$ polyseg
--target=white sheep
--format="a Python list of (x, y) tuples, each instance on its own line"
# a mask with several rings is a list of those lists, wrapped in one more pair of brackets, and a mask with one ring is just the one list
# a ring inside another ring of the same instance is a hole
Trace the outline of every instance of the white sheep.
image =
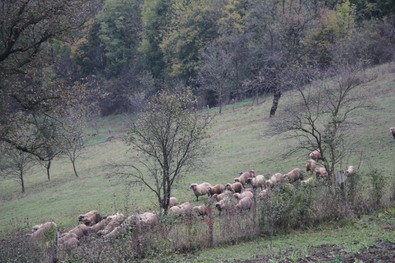
[(122, 213), (117, 213), (115, 214), (106, 218), (109, 219), (109, 223), (107, 225), (103, 230), (99, 231), (98, 230), (98, 235), (104, 235), (108, 234), (113, 231), (116, 227), (120, 226), (123, 221), (124, 221), (125, 217)]
[(198, 197), (201, 196), (208, 194), (209, 194), (209, 188), (212, 187), (211, 184), (204, 182), (206, 183), (197, 184), (195, 183), (190, 185), (190, 189), (192, 189), (196, 197), (196, 201), (198, 201)]
[(219, 194), (214, 194), (212, 197), (213, 199), (217, 201), (217, 202), (226, 198), (230, 198), (228, 197), (232, 196), (233, 192), (229, 191), (230, 190), (225, 190), (223, 193)]
[(253, 189), (257, 189), (259, 187), (262, 189), (265, 184), (266, 180), (264, 176), (262, 175), (257, 175), (257, 176), (253, 178), (249, 178), (247, 179), (247, 183), (252, 185)]
[(208, 215), (208, 209), (206, 205), (200, 205), (198, 206), (194, 206), (192, 210), (195, 215), (199, 216), (203, 216)]

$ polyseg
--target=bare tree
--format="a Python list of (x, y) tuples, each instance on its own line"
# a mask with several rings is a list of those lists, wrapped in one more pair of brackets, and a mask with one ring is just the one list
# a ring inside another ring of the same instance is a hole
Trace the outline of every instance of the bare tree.
[(0, 175), (16, 180), (21, 186), (21, 192), (24, 193), (25, 191), (25, 181), (24, 179), (27, 171), (33, 166), (35, 162), (35, 158), (31, 154), (20, 151), (3, 142), (0, 145), (0, 153), (1, 157), (0, 162)]
[(335, 183), (335, 168), (350, 151), (352, 148), (351, 142), (353, 141), (348, 130), (352, 125), (358, 124), (351, 122), (351, 118), (356, 111), (367, 106), (367, 98), (364, 98), (359, 91), (362, 85), (364, 80), (359, 67), (344, 65), (337, 69), (336, 73), (331, 72), (332, 78), (313, 82), (306, 87), (298, 88), (299, 100), (295, 100), (295, 104), (286, 109), (287, 115), (286, 119), (275, 123), (275, 130), (292, 131), (291, 137), (299, 139), (299, 145), (289, 153), (297, 152), (302, 149), (309, 150), (318, 150), (322, 153), (323, 164), (329, 175), (329, 182)]
[(67, 117), (63, 119), (62, 132), (61, 130), (60, 138), (62, 146), (62, 153), (67, 156), (67, 158), (71, 161), (74, 173), (76, 177), (79, 177), (76, 166), (76, 160), (81, 157), (82, 152), (85, 147), (85, 141), (83, 129), (86, 122), (81, 118), (82, 114), (76, 114), (76, 112), (71, 112)]
[(133, 164), (115, 165), (119, 169), (119, 174), (130, 176), (132, 182), (144, 185), (156, 195), (160, 207), (166, 215), (167, 214), (172, 187), (180, 178), (200, 161), (207, 148), (204, 140), (207, 136), (207, 128), (210, 120), (201, 116), (194, 106), (196, 102), (190, 91), (185, 91), (173, 93), (166, 91), (162, 91), (151, 98), (138, 120), (131, 125), (126, 141), (138, 155)]

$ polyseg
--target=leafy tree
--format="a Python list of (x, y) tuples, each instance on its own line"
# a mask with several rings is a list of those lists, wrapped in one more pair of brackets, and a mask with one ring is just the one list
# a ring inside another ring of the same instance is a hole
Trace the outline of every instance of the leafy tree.
[(98, 36), (104, 48), (106, 60), (106, 65), (104, 71), (106, 78), (112, 78), (118, 76), (125, 67), (128, 67), (132, 60), (136, 55), (138, 47), (140, 43), (139, 38), (140, 38), (139, 33), (141, 31), (140, 4), (138, 0), (106, 0), (104, 4), (102, 13), (98, 17), (98, 22), (100, 25)]
[(141, 44), (140, 49), (143, 55), (143, 60), (144, 68), (155, 78), (160, 78), (164, 77), (163, 72), (165, 65), (163, 53), (159, 46), (163, 39), (163, 32), (165, 28), (168, 24), (170, 19), (170, 15), (169, 11), (171, 4), (171, 2), (167, 0), (152, 0), (148, 1), (144, 1), (142, 9), (143, 36)]
[(167, 67), (167, 73), (172, 77), (177, 77), (192, 83), (196, 83), (196, 75), (200, 67), (200, 55), (208, 43), (217, 37), (217, 21), (219, 17), (218, 10), (214, 8), (214, 0), (202, 0), (194, 1), (176, 0), (171, 7), (172, 13), (171, 19), (160, 47), (164, 55), (164, 59)]
[(171, 93), (167, 91), (162, 91), (150, 99), (140, 117), (130, 128), (126, 141), (138, 154), (138, 159), (133, 163), (122, 166), (118, 164), (118, 168), (132, 169), (132, 170), (120, 172), (131, 177), (132, 182), (144, 185), (156, 195), (159, 205), (166, 215), (169, 206), (169, 201), (173, 186), (183, 175), (200, 161), (204, 153), (206, 148), (204, 140), (207, 136), (207, 127), (209, 123), (208, 119), (202, 118), (198, 111), (193, 107), (196, 103), (190, 91)]
[(304, 40), (308, 32), (313, 28), (316, 17), (316, 7), (309, 1), (292, 1), (288, 0), (278, 1), (270, 1), (257, 2), (250, 9), (248, 23), (248, 30), (251, 35), (250, 43), (251, 49), (252, 68), (255, 74), (257, 80), (263, 80), (264, 87), (273, 94), (273, 99), (272, 106), (270, 110), (270, 117), (275, 116), (281, 96), (284, 90), (293, 88), (299, 85), (295, 80), (306, 81), (299, 77), (295, 78), (295, 75), (300, 75), (300, 70), (306, 63), (309, 53), (305, 46)]

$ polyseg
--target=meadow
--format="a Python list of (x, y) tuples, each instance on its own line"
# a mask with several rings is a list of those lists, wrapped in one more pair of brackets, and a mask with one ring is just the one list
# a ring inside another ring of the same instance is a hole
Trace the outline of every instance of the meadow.
[[(144, 186), (128, 184), (127, 179), (119, 177), (106, 166), (113, 162), (129, 162), (133, 154), (121, 138), (126, 133), (128, 122), (133, 121), (133, 116), (119, 115), (92, 120), (88, 133), (98, 133), (89, 139), (82, 158), (76, 161), (80, 177), (75, 177), (70, 163), (64, 159), (55, 160), (51, 169), (51, 181), (47, 180), (43, 167), (35, 166), (26, 177), (26, 192), (21, 195), (18, 183), (10, 178), (0, 178), (0, 234), (20, 229), (29, 231), (30, 226), (52, 220), (62, 229), (67, 229), (78, 224), (78, 215), (94, 209), (108, 215), (120, 211), (128, 213), (137, 210), (141, 212), (157, 210), (156, 198)], [(272, 134), (270, 130), (272, 120), (268, 115), (271, 104), (271, 97), (261, 97), (258, 105), (250, 99), (225, 106), (221, 115), (216, 108), (202, 111), (202, 114), (213, 116), (209, 134), (210, 151), (203, 161), (204, 165), (189, 174), (185, 174), (175, 187), (172, 194), (181, 202), (190, 201), (194, 204), (203, 203), (205, 197), (195, 203), (195, 197), (189, 187), (191, 183), (208, 181), (212, 184), (232, 182), (239, 172), (254, 169), (257, 174), (271, 175), (277, 172), (285, 173), (296, 167), (304, 168), (308, 152), (299, 152), (285, 158), (284, 154), (297, 145), (297, 140), (287, 138), (288, 133)], [(364, 174), (376, 168), (385, 179), (387, 191), (394, 187), (395, 175), (395, 164), (392, 153), (395, 146), (395, 140), (389, 132), (389, 127), (395, 126), (394, 110), (395, 98), (395, 64), (387, 64), (371, 69), (365, 73), (370, 75), (369, 82), (364, 83), (361, 91), (375, 108), (361, 110), (353, 119), (358, 125), (349, 131), (352, 135), (354, 152), (344, 160), (344, 168), (352, 164), (359, 167), (359, 173)], [(282, 118), (282, 105), (293, 104), (298, 95), (295, 91), (284, 92), (275, 118)], [(106, 140), (110, 136), (116, 136), (114, 140)], [(372, 189), (367, 185), (366, 190)]]

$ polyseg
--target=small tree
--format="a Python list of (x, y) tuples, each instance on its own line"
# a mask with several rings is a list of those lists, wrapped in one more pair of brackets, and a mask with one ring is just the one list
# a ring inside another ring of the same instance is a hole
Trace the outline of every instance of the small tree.
[(76, 177), (79, 177), (76, 166), (76, 160), (80, 157), (85, 146), (85, 142), (83, 130), (85, 123), (82, 119), (81, 115), (71, 112), (70, 115), (63, 119), (63, 128), (61, 132), (60, 137), (62, 148), (62, 154), (66, 155), (69, 160), (71, 161), (74, 173)]
[(1, 157), (0, 162), (0, 175), (5, 177), (9, 177), (15, 180), (20, 184), (21, 188), (21, 192), (24, 193), (25, 191), (25, 183), (24, 178), (27, 171), (34, 165), (35, 159), (31, 154), (18, 150), (11, 146), (3, 142), (1, 144), (0, 153)]
[(291, 136), (298, 138), (299, 144), (291, 153), (303, 149), (310, 151), (318, 149), (321, 153), (323, 158), (323, 164), (327, 171), (330, 177), (330, 182), (334, 183), (336, 176), (336, 165), (340, 164), (345, 155), (349, 153), (352, 148), (353, 139), (347, 129), (356, 124), (350, 121), (352, 114), (363, 107), (367, 106), (366, 99), (362, 97), (358, 90), (363, 82), (363, 77), (358, 73), (360, 72), (358, 67), (343, 65), (336, 72), (332, 72), (333, 78), (322, 81), (312, 82), (307, 88), (299, 88), (300, 101), (289, 107), (288, 106), (286, 121), (277, 122), (278, 125), (276, 130), (280, 129), (293, 132)]
[(207, 128), (209, 120), (201, 117), (198, 111), (194, 108), (195, 100), (190, 91), (171, 93), (167, 91), (161, 91), (150, 99), (138, 120), (130, 126), (126, 141), (138, 154), (136, 162), (132, 164), (118, 167), (131, 168), (133, 169), (122, 173), (131, 176), (132, 182), (144, 185), (156, 195), (159, 205), (166, 215), (169, 207), (169, 201), (174, 183), (182, 177), (188, 170), (196, 165), (201, 159), (206, 149), (204, 140), (207, 136)]

